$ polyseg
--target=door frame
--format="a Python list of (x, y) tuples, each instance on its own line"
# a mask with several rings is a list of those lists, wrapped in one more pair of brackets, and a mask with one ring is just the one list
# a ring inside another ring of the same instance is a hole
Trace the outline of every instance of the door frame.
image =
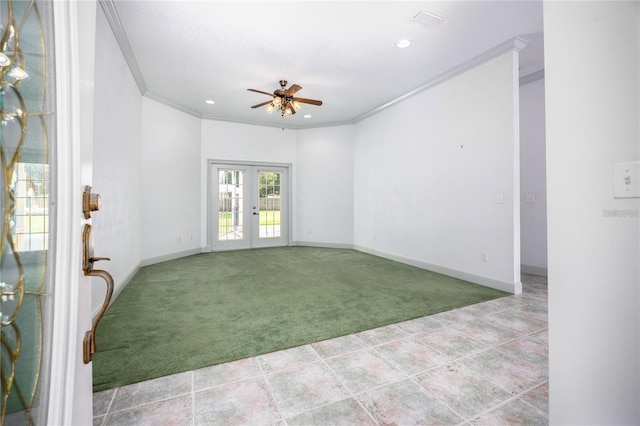
[(93, 416), (92, 393), (92, 364), (83, 364), (82, 343), (84, 332), (91, 328), (91, 280), (82, 274), (81, 255), (82, 226), (85, 222), (82, 213), (82, 185), (91, 185), (92, 173), (94, 61), (97, 2), (61, 2), (53, 1), (55, 61), (56, 111), (56, 133), (54, 182), (56, 218), (53, 246), (55, 250), (53, 278), (54, 283), (53, 322), (50, 350), (50, 371), (49, 382), (41, 384), (48, 387), (47, 424), (90, 424)]
[[(214, 238), (215, 225), (213, 216), (216, 205), (216, 200), (213, 195), (216, 188), (214, 188), (214, 171), (218, 165), (254, 168), (278, 168), (285, 169), (287, 174), (287, 184), (285, 190), (285, 194), (288, 201), (285, 208), (287, 217), (285, 245), (292, 246), (292, 217), (292, 196), (293, 192), (292, 187), (292, 163), (263, 162), (234, 160), (207, 159), (207, 169), (206, 202), (207, 206), (206, 210), (207, 242), (207, 251), (222, 251), (216, 245)], [(247, 238), (253, 238), (250, 234)]]

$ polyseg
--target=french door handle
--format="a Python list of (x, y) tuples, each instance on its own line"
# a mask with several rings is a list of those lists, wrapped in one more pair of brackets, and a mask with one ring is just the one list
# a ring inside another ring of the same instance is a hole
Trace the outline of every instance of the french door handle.
[(253, 215), (259, 215), (259, 212), (253, 212)]

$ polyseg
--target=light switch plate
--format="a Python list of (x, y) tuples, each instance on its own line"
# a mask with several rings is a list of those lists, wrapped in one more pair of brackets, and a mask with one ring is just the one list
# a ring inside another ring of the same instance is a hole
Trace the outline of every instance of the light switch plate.
[(614, 198), (631, 198), (640, 197), (640, 162), (628, 162), (624, 163), (614, 163)]

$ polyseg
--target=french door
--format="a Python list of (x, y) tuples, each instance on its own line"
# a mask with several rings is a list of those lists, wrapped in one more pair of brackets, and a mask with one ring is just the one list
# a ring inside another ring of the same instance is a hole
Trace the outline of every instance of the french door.
[(288, 215), (289, 201), (288, 167), (279, 165), (224, 164), (212, 163), (210, 167), (210, 191), (211, 207), (209, 213), (209, 237), (211, 249), (215, 251), (280, 246), (289, 245), (289, 228)]

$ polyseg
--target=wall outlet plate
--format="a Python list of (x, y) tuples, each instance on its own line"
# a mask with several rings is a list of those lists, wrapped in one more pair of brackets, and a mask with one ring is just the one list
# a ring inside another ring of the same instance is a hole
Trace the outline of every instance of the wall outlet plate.
[(613, 168), (614, 188), (614, 198), (633, 198), (640, 197), (640, 162), (627, 162), (623, 163), (615, 163)]

